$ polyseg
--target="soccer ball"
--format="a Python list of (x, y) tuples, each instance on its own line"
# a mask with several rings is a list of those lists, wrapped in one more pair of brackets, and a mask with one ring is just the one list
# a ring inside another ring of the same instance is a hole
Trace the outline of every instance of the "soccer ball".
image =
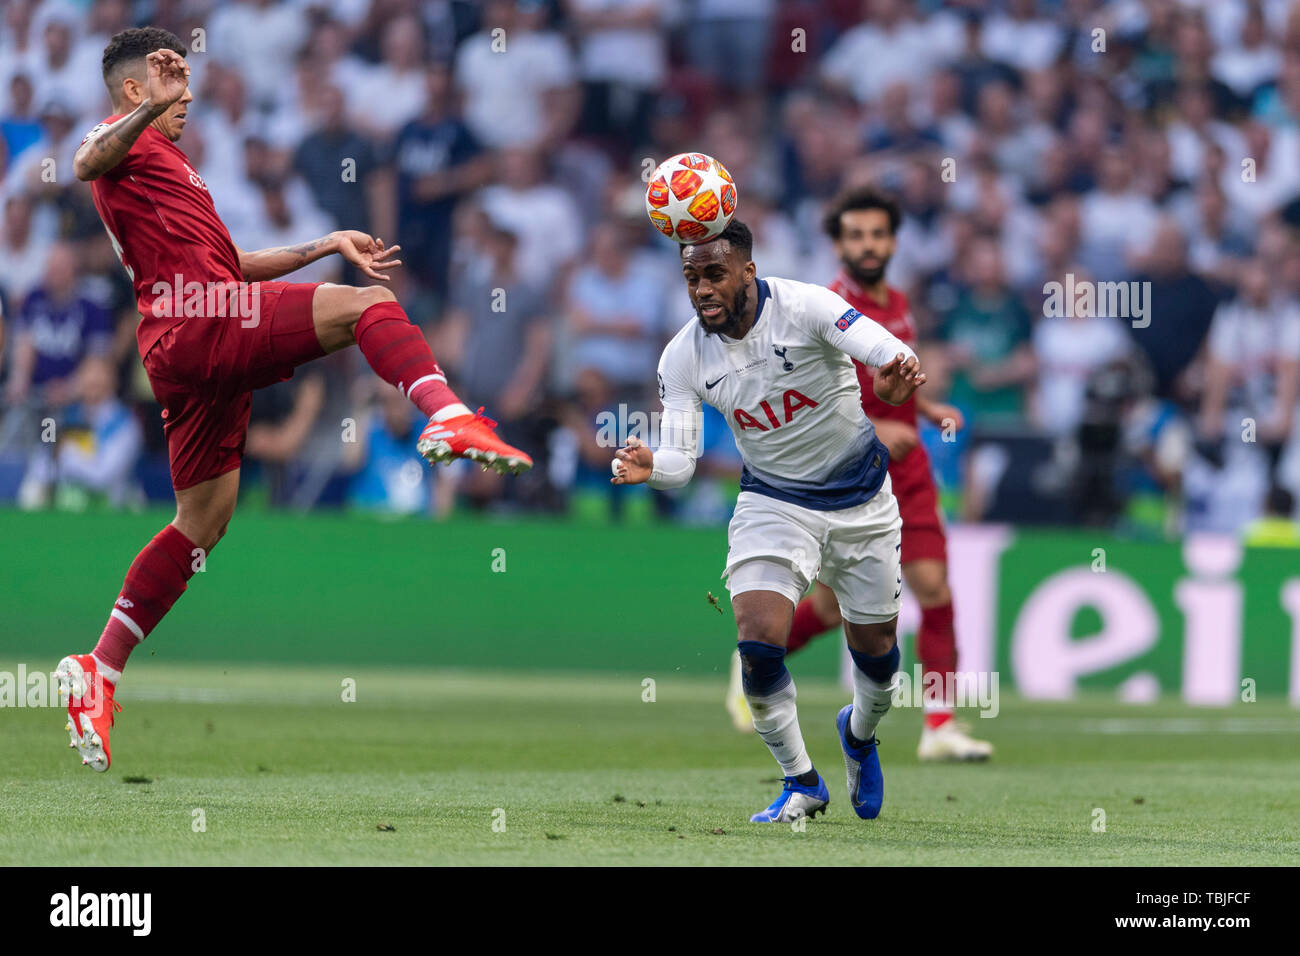
[(735, 212), (738, 198), (734, 180), (722, 164), (708, 155), (693, 152), (675, 155), (659, 165), (650, 178), (646, 196), (646, 208), (651, 221), (660, 232), (680, 243), (691, 244), (714, 239), (728, 226)]

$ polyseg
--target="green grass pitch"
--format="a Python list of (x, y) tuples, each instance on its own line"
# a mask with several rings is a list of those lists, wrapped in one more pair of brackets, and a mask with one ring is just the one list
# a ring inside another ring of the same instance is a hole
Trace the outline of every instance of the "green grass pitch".
[[(832, 789), (829, 811), (803, 829), (747, 822), (778, 793), (778, 769), (756, 737), (733, 731), (719, 703), (725, 681), (663, 677), (645, 703), (640, 678), (162, 664), (136, 660), (123, 687), (111, 770), (102, 776), (82, 767), (67, 744), (61, 711), (25, 708), (0, 710), (0, 864), (76, 865), (701, 864), (981, 865), (1092, 864), (1287, 864), (1300, 857), (1298, 715), (1279, 700), (1244, 704), (1229, 710), (1197, 710), (1172, 702), (1138, 708), (1095, 697), (1062, 705), (1004, 698), (998, 718), (971, 721), (999, 750), (987, 765), (918, 765), (915, 754), (921, 714), (896, 708), (880, 728), (887, 800), (878, 821), (859, 821), (849, 809), (832, 717), (848, 696), (828, 681), (800, 680), (801, 723), (813, 758)], [(356, 702), (342, 701), (343, 679), (356, 680)], [(1105, 832), (1096, 832), (1097, 809), (1105, 812)]]

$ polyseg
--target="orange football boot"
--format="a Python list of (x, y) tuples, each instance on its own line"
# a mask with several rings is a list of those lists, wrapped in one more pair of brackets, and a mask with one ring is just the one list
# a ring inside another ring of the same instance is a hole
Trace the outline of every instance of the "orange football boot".
[(533, 461), (526, 453), (505, 443), (495, 434), (496, 422), (482, 414), (484, 408), (480, 407), (475, 415), (464, 414), (441, 421), (430, 420), (417, 441), (417, 451), (432, 463), (445, 463), (457, 458), (467, 458), (480, 463), (485, 470), (490, 467), (502, 474), (508, 472), (517, 474), (532, 467)]
[(111, 762), (109, 735), (116, 714), (122, 708), (114, 699), (115, 685), (99, 673), (97, 661), (91, 654), (67, 656), (58, 665), (56, 672), (59, 685), (60, 703), (67, 703), (69, 720), (64, 728), (70, 732), (70, 747), (79, 751), (83, 764), (98, 772), (107, 772)]

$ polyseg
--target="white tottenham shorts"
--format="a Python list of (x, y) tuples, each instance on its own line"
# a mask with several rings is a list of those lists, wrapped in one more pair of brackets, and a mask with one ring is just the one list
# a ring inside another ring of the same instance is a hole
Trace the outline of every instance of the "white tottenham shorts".
[(819, 580), (835, 591), (844, 620), (858, 624), (880, 623), (898, 615), (901, 604), (901, 518), (889, 475), (876, 495), (863, 505), (835, 511), (813, 510), (753, 492), (741, 492), (728, 530), (729, 546), (727, 565), (723, 573), (732, 596), (751, 590), (775, 591), (797, 604), (813, 580)]

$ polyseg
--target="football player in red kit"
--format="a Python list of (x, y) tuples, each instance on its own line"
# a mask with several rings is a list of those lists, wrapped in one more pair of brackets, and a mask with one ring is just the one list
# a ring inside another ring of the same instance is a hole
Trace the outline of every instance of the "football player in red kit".
[(371, 279), (384, 281), (399, 249), (358, 231), (341, 231), (294, 246), (253, 251), (237, 248), (216, 210), (205, 183), (178, 146), (193, 98), (184, 48), (175, 34), (156, 28), (129, 29), (114, 36), (103, 53), (102, 72), (115, 112), (90, 132), (74, 157), (76, 177), (91, 184), (92, 196), (115, 250), (133, 283), (141, 319), (137, 331), (138, 348), (163, 417), (177, 507), (176, 517), (135, 557), (94, 652), (63, 658), (56, 671), (68, 706), (71, 744), (94, 771), (106, 771), (110, 765), (109, 732), (117, 706), (112, 697), (129, 654), (157, 625), (186, 588), (189, 577), (224, 534), (235, 507), (252, 390), (291, 378), (295, 367), (356, 343), (372, 369), (430, 417), (416, 447), (432, 463), (467, 457), (502, 472), (531, 468), (531, 458), (496, 437), (492, 420), (470, 411), (450, 388), (423, 335), (385, 287), (270, 281), (335, 252)]
[[(957, 661), (951, 593), (947, 581), (945, 535), (929, 458), (917, 434), (917, 413), (940, 427), (959, 428), (964, 424), (959, 409), (927, 399), (920, 393), (896, 407), (875, 398), (872, 369), (855, 362), (861, 388), (863, 409), (890, 452), (889, 473), (902, 518), (901, 564), (903, 577), (921, 607), (921, 623), (915, 647), (923, 675), (945, 674), (944, 688), (951, 689)], [(836, 198), (826, 216), (825, 228), (842, 263), (841, 273), (828, 287), (911, 347), (916, 345), (916, 332), (905, 293), (886, 284), (884, 274), (894, 252), (901, 212), (895, 200), (871, 188), (858, 188)], [(932, 699), (927, 695), (919, 757), (923, 760), (985, 760), (992, 754), (992, 744), (971, 738), (954, 718), (951, 696)], [(786, 651), (792, 654), (816, 636), (842, 624), (834, 591), (819, 582), (797, 606)], [(736, 668), (733, 660), (733, 691), (728, 698), (728, 707), (739, 730), (753, 727), (742, 696), (735, 695)]]

